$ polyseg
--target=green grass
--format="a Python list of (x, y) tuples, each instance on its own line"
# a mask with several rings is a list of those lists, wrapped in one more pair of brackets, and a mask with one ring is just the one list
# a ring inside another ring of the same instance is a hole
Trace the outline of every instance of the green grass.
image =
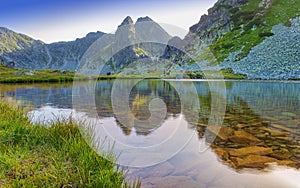
[[(125, 182), (125, 172), (118, 167), (112, 162), (98, 155), (94, 150), (90, 148), (81, 134), (78, 126), (71, 121), (65, 122), (58, 122), (49, 127), (33, 125), (29, 122), (23, 111), (17, 108), (13, 108), (1, 100), (0, 102), (0, 187), (93, 187), (129, 187), (129, 184)], [(112, 154), (106, 154), (110, 159), (115, 160)], [(133, 186), (140, 187), (140, 182), (135, 182)]]
[(249, 53), (252, 48), (260, 43), (267, 37), (272, 35), (271, 30), (273, 26), (282, 23), (288, 26), (290, 18), (294, 18), (300, 15), (299, 8), (300, 10), (300, 0), (273, 0), (271, 5), (268, 9), (264, 10), (258, 6), (261, 0), (250, 0), (247, 5), (243, 6), (239, 8), (231, 8), (232, 17), (231, 17), (234, 23), (234, 29), (223, 36), (213, 43), (210, 47), (211, 50), (217, 59), (219, 63), (221, 62), (231, 53), (242, 49), (242, 52), (238, 56), (239, 59), (243, 58)]
[(221, 70), (223, 75), (224, 79), (246, 79), (247, 77), (246, 75), (236, 74), (231, 70), (233, 69), (223, 69)]
[(187, 74), (190, 78), (197, 79), (240, 79), (245, 79), (248, 77), (245, 75), (236, 74), (231, 70), (233, 69), (222, 69), (221, 71), (222, 74), (219, 73), (221, 72), (212, 71), (207, 71), (207, 70), (204, 72), (200, 71), (190, 72), (192, 71), (187, 72)]
[(88, 78), (83, 76), (75, 77), (75, 73), (70, 71), (47, 70), (43, 70), (31, 71), (20, 69), (13, 68), (9, 68), (4, 66), (0, 66), (0, 83), (31, 83), (52, 82), (71, 82), (75, 79), (83, 80), (87, 80)]

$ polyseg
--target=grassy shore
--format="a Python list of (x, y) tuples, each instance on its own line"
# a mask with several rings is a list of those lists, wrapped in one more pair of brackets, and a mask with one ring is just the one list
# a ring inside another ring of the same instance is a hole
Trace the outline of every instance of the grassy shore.
[[(193, 72), (189, 71), (183, 72), (183, 77), (181, 78), (188, 79), (206, 79), (207, 75), (208, 79), (231, 79), (240, 80), (245, 79), (248, 77), (245, 75), (236, 74), (230, 69), (223, 69), (220, 71), (209, 71), (205, 71), (205, 76), (202, 71), (197, 71)], [(104, 75), (98, 76), (93, 77), (93, 79), (99, 80), (114, 79), (162, 79), (160, 78), (169, 79), (174, 79), (178, 78), (175, 73), (170, 75), (166, 75), (162, 76), (162, 72), (161, 74), (156, 73), (156, 74), (135, 75), (116, 75), (118, 74), (108, 76)], [(220, 75), (220, 72), (222, 73), (222, 77), (221, 78), (217, 75)]]
[[(20, 69), (13, 68), (9, 68), (4, 66), (0, 66), (0, 83), (31, 83), (52, 82), (60, 82), (58, 83), (65, 82), (72, 82), (75, 78), (75, 73), (70, 71), (47, 70), (41, 70), (31, 71)], [(77, 75), (76, 79), (85, 80), (89, 79), (88, 78), (83, 76), (79, 77)]]
[[(65, 122), (58, 122), (49, 127), (36, 125), (32, 125), (21, 109), (12, 107), (4, 102), (0, 100), (0, 187), (129, 187), (129, 184), (125, 182), (125, 172), (116, 167), (114, 163), (100, 156), (92, 149), (89, 146), (81, 135), (78, 126), (71, 121)], [(131, 186), (139, 187), (139, 183), (135, 183)], [(113, 160), (113, 154), (109, 157)]]
[[(119, 79), (158, 79), (162, 78), (169, 79), (177, 78), (178, 74), (174, 74), (162, 76), (162, 73), (157, 73), (141, 75), (124, 75), (120, 74), (108, 75), (93, 76), (89, 77), (85, 76), (79, 76), (75, 74), (75, 72), (68, 71), (48, 70), (43, 70), (31, 71), (20, 69), (13, 68), (9, 68), (4, 66), (0, 66), (0, 83), (56, 83), (60, 83), (71, 82), (75, 80), (90, 80), (88, 79), (96, 80)], [(234, 74), (230, 69), (221, 70), (223, 75), (223, 79), (246, 79), (246, 75), (240, 75)], [(197, 76), (199, 72), (186, 72), (183, 78), (205, 78)], [(216, 73), (212, 71), (206, 71), (206, 74), (213, 75)]]

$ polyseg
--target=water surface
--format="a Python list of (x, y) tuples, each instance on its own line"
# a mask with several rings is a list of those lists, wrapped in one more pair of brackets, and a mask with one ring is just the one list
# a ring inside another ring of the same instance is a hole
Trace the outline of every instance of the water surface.
[[(107, 81), (93, 83), (82, 83), (77, 87), (87, 95), (75, 96), (81, 98), (74, 103), (74, 89), (72, 84), (60, 85), (0, 85), (1, 96), (31, 109), (29, 113), (32, 121), (48, 123), (61, 116), (68, 117), (77, 113), (81, 118), (94, 120), (109, 133), (112, 138), (116, 138), (120, 146), (142, 148), (155, 146), (160, 155), (160, 160), (155, 161), (154, 165), (143, 168), (129, 168), (128, 179), (140, 176), (144, 187), (286, 187), (299, 187), (300, 168), (300, 82), (242, 81), (225, 81), (226, 89), (212, 89), (211, 84), (207, 81), (144, 80), (140, 81), (128, 80), (119, 81), (118, 88), (114, 87), (115, 81)], [(216, 104), (225, 105), (221, 128), (211, 123), (212, 115), (215, 108), (212, 104), (216, 99), (221, 100)], [(112, 91), (117, 92), (113, 95), (121, 98), (125, 95), (124, 90), (129, 85), (134, 85), (128, 95), (128, 110), (115, 113), (123, 104), (121, 100), (115, 104), (112, 100)], [(153, 161), (156, 156), (151, 155), (146, 152), (137, 153), (134, 160), (142, 164)], [(132, 114), (135, 118), (134, 122), (129, 124), (121, 118), (126, 118), (128, 113)], [(130, 158), (135, 154), (130, 152), (122, 154), (120, 160), (126, 160), (126, 156)], [(97, 134), (101, 135), (101, 130), (96, 128)], [(89, 93), (93, 93), (91, 101)], [(89, 103), (94, 100), (94, 104)]]

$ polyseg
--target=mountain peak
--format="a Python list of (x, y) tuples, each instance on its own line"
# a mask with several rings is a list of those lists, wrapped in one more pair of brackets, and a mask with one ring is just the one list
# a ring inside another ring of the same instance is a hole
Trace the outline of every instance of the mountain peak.
[(0, 27), (0, 32), (5, 32), (3, 33), (12, 32), (11, 30), (5, 27)]
[(132, 25), (134, 23), (131, 17), (129, 16), (127, 16), (123, 21), (120, 26), (128, 25)]
[(146, 16), (147, 17), (142, 17), (138, 18), (137, 22), (135, 23), (142, 22), (153, 21), (150, 17)]

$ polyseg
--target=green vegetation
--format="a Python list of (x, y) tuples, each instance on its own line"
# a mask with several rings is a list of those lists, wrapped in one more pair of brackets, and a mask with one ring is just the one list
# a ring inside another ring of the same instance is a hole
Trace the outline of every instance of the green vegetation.
[(224, 79), (246, 79), (247, 77), (246, 75), (236, 74), (234, 73), (232, 69), (228, 68), (229, 69), (223, 69), (221, 70), (223, 75)]
[[(204, 71), (206, 72), (200, 71), (188, 71), (187, 74), (190, 78), (195, 79), (206, 79), (207, 77), (211, 78), (220, 79), (219, 74), (219, 72), (213, 71)], [(223, 69), (221, 70), (222, 74), (222, 79), (245, 79), (248, 77), (245, 75), (235, 74), (232, 69), (228, 68), (229, 69)]]
[(0, 28), (0, 34), (1, 32), (0, 39), (0, 44), (1, 48), (0, 51), (0, 55), (3, 55), (4, 52), (10, 52), (19, 50), (22, 48), (19, 46), (28, 47), (32, 46), (33, 39), (25, 35), (21, 34), (14, 33), (11, 31), (6, 31), (10, 33), (9, 34), (4, 31), (3, 33), (3, 28)]
[[(9, 84), (17, 83), (23, 83), (27, 84), (34, 83), (66, 83), (74, 81), (75, 72), (65, 71), (62, 72), (57, 70), (47, 70), (29, 71), (20, 69), (8, 68), (4, 66), (0, 66), (0, 83), (11, 83)], [(141, 75), (135, 74), (123, 75), (122, 73), (110, 75), (104, 75), (88, 77), (84, 76), (76, 77), (75, 79), (82, 80), (90, 80), (88, 79), (97, 80), (123, 79), (162, 79), (160, 78), (171, 79), (176, 78), (177, 72), (171, 72), (167, 75), (165, 75), (161, 72), (156, 72), (154, 73)], [(227, 69), (222, 71), (223, 75), (225, 79), (245, 79), (247, 76), (235, 74)], [(200, 70), (195, 72), (191, 71), (186, 71), (188, 72), (183, 72), (184, 76), (183, 78), (194, 78), (201, 79), (206, 78)], [(213, 76), (214, 72), (208, 72), (207, 74), (212, 74)]]
[(136, 47), (133, 49), (135, 53), (136, 53), (138, 57), (143, 56), (148, 56), (148, 54), (145, 50), (141, 48)]
[[(50, 82), (70, 82), (74, 80), (75, 73), (70, 71), (49, 70), (43, 70), (31, 71), (20, 69), (13, 68), (9, 68), (5, 66), (0, 66), (0, 83), (29, 83)], [(88, 78), (86, 77), (82, 76), (80, 77), (76, 77), (76, 79), (85, 80)]]
[[(99, 187), (129, 187), (129, 184), (125, 182), (125, 172), (118, 167), (112, 162), (98, 155), (85, 141), (79, 130), (79, 127), (71, 121), (59, 121), (48, 127), (37, 125), (32, 125), (22, 110), (11, 107), (1, 100), (0, 105), (0, 186), (3, 187)], [(106, 154), (110, 159), (115, 160), (112, 154)], [(140, 187), (140, 183), (135, 182), (133, 186)]]
[(262, 0), (250, 0), (248, 4), (239, 8), (238, 7), (234, 7), (229, 8), (231, 14), (232, 14), (231, 18), (234, 23), (234, 28), (229, 32), (219, 39), (210, 47), (215, 56), (220, 63), (231, 53), (242, 49), (241, 53), (238, 56), (238, 60), (246, 56), (252, 48), (260, 43), (267, 37), (272, 36), (271, 30), (273, 26), (282, 23), (289, 27), (290, 24), (288, 19), (300, 16), (299, 12), (300, 6), (300, 0), (272, 0), (271, 6), (265, 10), (265, 5), (259, 6)]

